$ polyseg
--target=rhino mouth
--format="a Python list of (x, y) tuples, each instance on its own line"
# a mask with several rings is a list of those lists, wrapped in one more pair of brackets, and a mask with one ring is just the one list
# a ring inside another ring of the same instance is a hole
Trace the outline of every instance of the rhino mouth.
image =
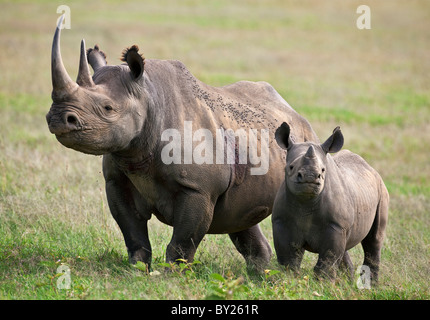
[(310, 195), (317, 195), (320, 193), (322, 188), (321, 189), (322, 184), (319, 182), (296, 182), (294, 183), (296, 191), (297, 194)]
[(53, 125), (48, 127), (51, 133), (58, 137), (65, 137), (69, 136), (70, 137), (78, 135), (84, 131), (88, 131), (93, 130), (90, 128), (82, 126), (78, 126), (74, 128), (71, 130), (68, 128), (60, 125), (60, 126)]
[(295, 182), (296, 185), (303, 186), (321, 186), (321, 183), (319, 182)]
[(100, 149), (101, 144), (100, 141), (96, 141), (93, 136), (86, 134), (93, 129), (87, 128), (83, 128), (79, 129), (65, 133), (55, 134), (57, 140), (64, 146), (71, 149), (88, 154), (97, 155), (101, 155), (105, 153)]
[(81, 126), (79, 127), (77, 127), (72, 130), (67, 131), (67, 129), (63, 130), (61, 127), (60, 129), (53, 127), (52, 130), (49, 126), (50, 132), (58, 137), (65, 137), (69, 136), (71, 137), (76, 136), (80, 134), (85, 131), (91, 131), (92, 129), (92, 128)]

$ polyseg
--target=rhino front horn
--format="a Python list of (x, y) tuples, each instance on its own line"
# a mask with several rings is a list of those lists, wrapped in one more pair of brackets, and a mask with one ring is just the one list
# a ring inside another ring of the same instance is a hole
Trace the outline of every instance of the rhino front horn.
[(87, 57), (85, 45), (85, 41), (83, 38), (81, 42), (80, 59), (79, 70), (77, 78), (77, 82), (78, 86), (91, 87), (95, 85), (92, 79), (87, 59)]
[(73, 92), (79, 85), (71, 79), (66, 70), (62, 61), (60, 49), (60, 41), (61, 27), (64, 17), (64, 13), (60, 18), (54, 35), (52, 48), (51, 59), (51, 70), (53, 90), (52, 94), (53, 98), (57, 98), (60, 99), (69, 93)]

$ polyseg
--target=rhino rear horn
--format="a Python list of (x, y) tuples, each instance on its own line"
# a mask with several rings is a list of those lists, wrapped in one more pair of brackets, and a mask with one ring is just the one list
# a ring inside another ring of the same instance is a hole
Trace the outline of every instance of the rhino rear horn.
[(61, 55), (60, 46), (60, 41), (61, 27), (64, 17), (64, 13), (60, 18), (54, 35), (51, 54), (51, 72), (53, 89), (52, 93), (53, 97), (61, 97), (70, 93), (74, 91), (79, 85), (71, 79), (66, 70), (63, 63)]
[(93, 49), (92, 47), (87, 50), (87, 58), (89, 63), (95, 72), (100, 68), (107, 65), (106, 56), (104, 52), (100, 50), (98, 45), (96, 44)]
[(77, 81), (76, 81), (79, 86), (87, 87), (91, 87), (95, 86), (91, 76), (87, 59), (85, 44), (85, 40), (83, 38), (81, 42), (80, 59), (79, 70), (77, 78)]

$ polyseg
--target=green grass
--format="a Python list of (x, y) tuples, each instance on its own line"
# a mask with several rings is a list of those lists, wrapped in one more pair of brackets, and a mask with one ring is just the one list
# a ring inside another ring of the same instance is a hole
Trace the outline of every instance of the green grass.
[[(369, 290), (360, 290), (340, 275), (335, 283), (316, 280), (312, 272), (317, 256), (306, 252), (300, 273), (285, 273), (273, 257), (266, 274), (248, 274), (243, 260), (226, 235), (206, 235), (195, 256), (200, 263), (184, 264), (164, 270), (165, 251), (173, 230), (152, 218), (149, 225), (153, 256), (153, 273), (149, 274), (141, 267), (130, 266), (120, 230), (110, 215), (105, 196), (100, 157), (84, 155), (62, 147), (49, 132), (44, 118), (51, 104), (50, 51), (58, 4), (49, 1), (31, 2), (1, 2), (0, 25), (0, 299), (204, 299), (208, 297), (235, 299), (429, 299), (430, 213), (430, 168), (428, 156), (430, 148), (429, 31), (430, 23), (426, 16), (429, 6), (426, 2), (368, 1), (372, 14), (372, 30), (362, 31), (355, 28), (357, 2), (334, 1), (329, 3), (318, 1), (299, 3), (273, 0), (269, 2), (198, 2), (194, 1), (94, 2), (77, 1), (71, 5), (72, 29), (63, 31), (61, 44), (64, 62), (72, 78), (77, 77), (79, 40), (85, 38), (88, 46), (98, 43), (107, 54), (109, 64), (118, 64), (121, 51), (135, 42), (148, 58), (179, 59), (201, 80), (218, 87), (243, 79), (268, 81), (295, 109), (309, 120), (321, 139), (326, 138), (335, 126), (340, 125), (345, 137), (345, 147), (361, 155), (380, 172), (389, 190), (391, 199), (387, 237), (382, 253), (380, 285)], [(57, 289), (57, 281), (63, 276), (56, 271), (60, 265), (68, 265), (71, 273), (71, 289)], [(270, 217), (262, 222), (262, 228), (273, 247)], [(356, 267), (362, 262), (362, 249), (358, 247), (350, 251)]]

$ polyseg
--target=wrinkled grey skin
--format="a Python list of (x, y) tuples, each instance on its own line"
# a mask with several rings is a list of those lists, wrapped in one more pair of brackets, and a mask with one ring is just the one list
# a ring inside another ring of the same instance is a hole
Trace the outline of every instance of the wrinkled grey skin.
[(274, 241), (278, 262), (282, 265), (294, 270), (299, 268), (305, 250), (320, 254), (314, 270), (317, 274), (334, 278), (337, 266), (343, 261), (352, 277), (353, 267), (347, 251), (361, 242), (364, 252), (364, 264), (370, 268), (372, 281), (377, 282), (381, 250), (388, 216), (389, 195), (380, 175), (359, 156), (347, 150), (343, 150), (332, 157), (329, 153), (339, 152), (343, 145), (343, 136), (338, 126), (324, 144), (294, 142), (290, 135), (290, 126), (284, 122), (276, 131), (275, 136), (279, 145), (287, 151), (285, 174), (285, 181), (279, 189), (273, 208), (272, 219)]
[[(94, 70), (94, 76), (90, 75), (84, 41), (81, 46), (81, 59), (77, 82), (71, 80), (62, 63), (59, 45), (60, 31), (57, 27), (53, 42), (52, 59), (53, 104), (46, 117), (50, 130), (64, 146), (85, 153), (103, 156), (103, 171), (109, 208), (123, 233), (131, 264), (140, 261), (149, 264), (151, 260), (151, 247), (148, 235), (147, 222), (153, 214), (161, 221), (173, 227), (173, 235), (166, 251), (166, 260), (170, 263), (182, 258), (192, 261), (199, 243), (207, 233), (228, 233), (237, 248), (251, 266), (264, 265), (270, 258), (272, 250), (257, 224), (271, 213), (274, 198), (283, 178), (282, 173), (286, 153), (274, 142), (274, 131), (279, 124), (278, 119), (288, 119), (293, 124), (292, 131), (298, 141), (318, 140), (308, 122), (296, 113), (268, 83), (243, 81), (223, 87), (212, 87), (199, 81), (179, 61), (143, 60), (134, 45), (123, 53), (124, 65), (108, 66), (103, 53), (96, 47), (88, 51), (88, 60)], [(210, 129), (214, 138), (218, 128), (237, 130), (239, 128), (270, 129), (270, 167), (266, 175), (250, 175), (251, 164), (163, 164), (160, 154), (162, 149), (169, 142), (161, 141), (160, 136), (165, 129), (174, 128), (183, 133), (184, 121), (192, 121), (194, 130), (201, 128)]]

